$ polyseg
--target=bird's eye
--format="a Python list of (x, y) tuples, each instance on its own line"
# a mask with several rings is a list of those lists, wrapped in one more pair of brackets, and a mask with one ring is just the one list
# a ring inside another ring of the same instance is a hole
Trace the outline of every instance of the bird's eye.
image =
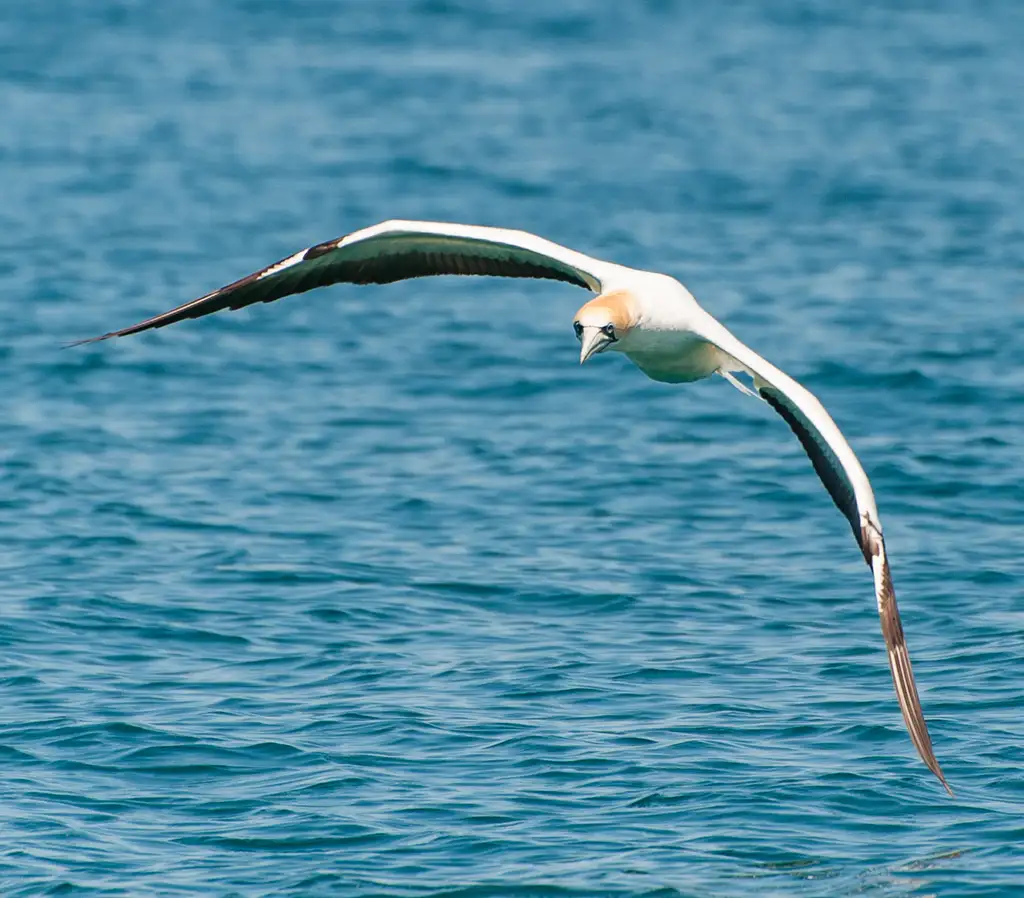
[(578, 321), (575, 321), (573, 325), (575, 333), (577, 339), (582, 339), (583, 328), (582, 324)]
[(615, 339), (615, 328), (613, 324), (608, 324), (601, 328), (601, 329), (604, 334), (610, 338)]

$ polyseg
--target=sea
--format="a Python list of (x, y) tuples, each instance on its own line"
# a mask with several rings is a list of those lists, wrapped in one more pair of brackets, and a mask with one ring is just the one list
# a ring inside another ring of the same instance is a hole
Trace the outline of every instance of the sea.
[[(1024, 881), (1024, 4), (1014, 1), (709, 0), (36, 0), (3, 5), (0, 27), (0, 891), (2, 896), (352, 896), (367, 898), (700, 898), (707, 896), (1022, 896)], [(836, 418), (873, 482), (925, 713), (952, 799), (917, 758), (894, 698), (868, 567), (786, 422), (718, 377), (691, 385), (657, 384), (613, 352), (580, 366), (571, 321), (586, 292), (555, 281), (432, 277), (377, 287), (337, 286), (120, 340), (67, 349), (67, 344), (155, 315), (313, 244), (395, 217), (520, 227), (602, 259), (673, 274), (743, 341), (811, 389)]]

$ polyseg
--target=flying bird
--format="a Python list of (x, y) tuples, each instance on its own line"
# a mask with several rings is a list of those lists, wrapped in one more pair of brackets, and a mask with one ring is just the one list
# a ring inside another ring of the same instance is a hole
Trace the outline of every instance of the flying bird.
[[(933, 750), (917, 690), (894, 592), (881, 525), (872, 488), (857, 457), (824, 407), (812, 393), (749, 348), (699, 305), (686, 288), (672, 277), (598, 260), (524, 231), (449, 223), (392, 220), (309, 247), (211, 293), (133, 325), (79, 343), (89, 343), (133, 334), (224, 310), (268, 302), (336, 283), (381, 284), (432, 275), (476, 275), (550, 279), (569, 283), (597, 294), (580, 308), (573, 321), (582, 363), (602, 352), (622, 352), (650, 378), (664, 383), (688, 383), (719, 374), (744, 392), (761, 398), (784, 419), (801, 443), (831, 498), (848, 520), (863, 557), (872, 571), (875, 595), (895, 690), (909, 735), (922, 760), (952, 795)], [(753, 391), (735, 377), (736, 372), (752, 378)]]

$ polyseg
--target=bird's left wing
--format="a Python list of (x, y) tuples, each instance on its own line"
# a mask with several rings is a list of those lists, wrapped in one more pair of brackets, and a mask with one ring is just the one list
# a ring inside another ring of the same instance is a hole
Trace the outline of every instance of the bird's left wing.
[(730, 369), (744, 371), (752, 376), (757, 392), (788, 424), (809, 456), (814, 468), (836, 505), (848, 520), (865, 559), (873, 573), (877, 605), (894, 685), (904, 720), (912, 741), (924, 762), (952, 796), (951, 790), (935, 757), (916, 686), (891, 578), (881, 526), (871, 485), (858, 459), (829, 414), (814, 395), (741, 342), (716, 320), (709, 316), (696, 330), (736, 362)]
[(388, 221), (309, 247), (213, 292), (134, 325), (79, 342), (87, 343), (140, 332), (226, 309), (237, 309), (259, 302), (267, 302), (336, 283), (383, 284), (411, 278), (435, 275), (476, 275), (555, 279), (600, 293), (603, 276), (618, 267), (590, 257), (524, 231), (447, 223), (397, 220)]

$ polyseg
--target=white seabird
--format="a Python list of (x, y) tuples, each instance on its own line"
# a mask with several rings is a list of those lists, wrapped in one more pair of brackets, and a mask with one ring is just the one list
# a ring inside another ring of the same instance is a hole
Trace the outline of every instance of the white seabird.
[[(718, 373), (742, 391), (760, 397), (779, 413), (797, 436), (829, 494), (849, 522), (858, 545), (873, 574), (875, 594), (895, 690), (910, 738), (926, 765), (953, 795), (935, 756), (917, 692), (892, 583), (879, 516), (870, 483), (858, 459), (829, 414), (814, 395), (741, 342), (698, 304), (686, 288), (672, 277), (598, 260), (523, 231), (422, 221), (388, 221), (303, 250), (220, 289), (144, 321), (81, 343), (128, 335), (220, 311), (278, 299), (335, 283), (382, 284), (429, 275), (480, 275), (553, 279), (567, 282), (599, 294), (579, 309), (573, 325), (581, 346), (580, 363), (603, 351), (622, 352), (653, 380), (684, 384)], [(753, 392), (732, 376), (735, 371), (752, 377)]]

